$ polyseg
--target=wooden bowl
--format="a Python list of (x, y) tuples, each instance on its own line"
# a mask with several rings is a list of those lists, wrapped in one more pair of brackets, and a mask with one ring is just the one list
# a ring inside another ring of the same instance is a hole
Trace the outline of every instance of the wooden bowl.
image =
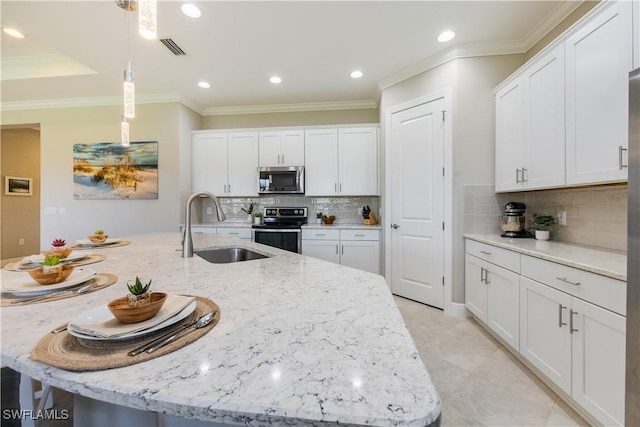
[(88, 236), (89, 240), (94, 243), (101, 243), (105, 241), (108, 237), (107, 235), (92, 235)]
[(70, 255), (73, 250), (73, 248), (60, 248), (62, 249), (58, 249), (44, 250), (40, 252), (46, 257), (49, 256), (56, 256), (62, 259), (66, 258)]
[(322, 221), (326, 224), (332, 224), (336, 218), (334, 215), (330, 215), (332, 216), (324, 216), (322, 217)]
[(74, 270), (74, 266), (66, 264), (58, 268), (46, 270), (42, 267), (41, 267), (28, 271), (29, 275), (40, 285), (49, 285), (56, 284), (62, 282), (68, 278)]
[(119, 320), (124, 323), (137, 323), (151, 318), (159, 312), (167, 298), (167, 294), (160, 292), (153, 292), (151, 295), (151, 302), (148, 304), (132, 307), (129, 306), (127, 297), (123, 297), (112, 301), (106, 305), (113, 315)]

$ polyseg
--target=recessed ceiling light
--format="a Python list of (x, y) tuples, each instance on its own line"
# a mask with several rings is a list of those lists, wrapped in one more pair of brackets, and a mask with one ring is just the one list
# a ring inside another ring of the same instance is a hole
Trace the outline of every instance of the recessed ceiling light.
[(437, 40), (440, 42), (446, 42), (452, 40), (455, 36), (455, 32), (451, 31), (445, 31), (438, 35)]
[(201, 12), (199, 8), (198, 7), (194, 5), (189, 3), (184, 3), (181, 7), (182, 12), (187, 16), (193, 18), (198, 18), (201, 16)]
[(363, 76), (363, 72), (358, 70), (354, 70), (350, 75), (352, 78), (357, 79), (362, 77)]
[(3, 28), (3, 32), (4, 32), (8, 35), (17, 38), (21, 38), (19, 39), (25, 38), (24, 34), (17, 30), (12, 28)]
[(278, 84), (282, 82), (282, 79), (280, 77), (276, 76), (272, 76), (269, 80), (270, 82), (274, 84)]
[(211, 86), (208, 82), (204, 81), (202, 81), (198, 83), (198, 86), (201, 88), (207, 89), (211, 87)]

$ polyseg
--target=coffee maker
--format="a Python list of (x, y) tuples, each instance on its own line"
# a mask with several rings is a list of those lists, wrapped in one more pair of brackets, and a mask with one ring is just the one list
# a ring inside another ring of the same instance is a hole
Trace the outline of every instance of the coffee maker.
[(502, 231), (504, 232), (500, 237), (515, 238), (528, 238), (533, 237), (533, 234), (525, 230), (525, 218), (524, 214), (526, 210), (526, 204), (519, 202), (510, 202), (505, 205), (505, 214), (499, 217)]

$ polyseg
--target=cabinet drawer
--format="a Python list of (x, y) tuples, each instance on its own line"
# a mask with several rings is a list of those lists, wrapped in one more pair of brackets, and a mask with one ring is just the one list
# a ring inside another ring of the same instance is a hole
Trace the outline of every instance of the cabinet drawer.
[(467, 239), (466, 242), (466, 252), (479, 258), (500, 266), (509, 270), (519, 273), (520, 271), (520, 254), (516, 252), (490, 245)]
[(327, 229), (329, 230), (321, 229), (302, 229), (302, 239), (311, 240), (339, 240), (340, 236), (340, 230), (336, 229)]
[(229, 227), (217, 227), (217, 234), (224, 234), (229, 235), (243, 239), (251, 239), (251, 228), (247, 227), (239, 227), (235, 228)]
[(340, 238), (343, 240), (355, 240), (378, 241), (379, 239), (379, 230), (363, 230), (359, 229), (355, 230), (348, 230), (342, 229), (344, 230), (340, 230)]
[(521, 274), (532, 279), (604, 308), (626, 316), (626, 282), (599, 275), (582, 270), (522, 254), (521, 265)]

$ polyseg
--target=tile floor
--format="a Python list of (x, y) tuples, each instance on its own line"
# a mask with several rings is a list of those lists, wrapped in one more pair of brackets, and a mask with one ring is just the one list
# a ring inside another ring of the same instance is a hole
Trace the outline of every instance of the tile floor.
[[(426, 366), (441, 396), (443, 404), (442, 426), (588, 426), (589, 424), (563, 402), (560, 398), (496, 340), (473, 320), (448, 316), (440, 310), (400, 297), (394, 297)], [(72, 403), (69, 394), (57, 390), (54, 396), (57, 409), (71, 409)], [(37, 427), (72, 427), (71, 419), (63, 422), (48, 421), (38, 422)]]

